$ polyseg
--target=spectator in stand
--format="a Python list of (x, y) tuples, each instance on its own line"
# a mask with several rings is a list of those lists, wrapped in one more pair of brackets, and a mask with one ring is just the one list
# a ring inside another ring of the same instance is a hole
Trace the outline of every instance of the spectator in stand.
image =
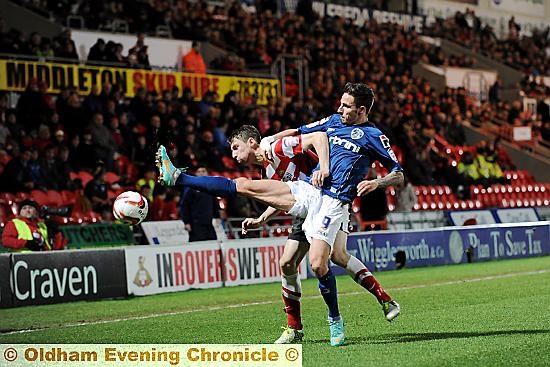
[(39, 59), (44, 60), (50, 59), (54, 57), (54, 51), (51, 47), (51, 42), (49, 38), (43, 38), (39, 48), (36, 54), (37, 55)]
[(165, 127), (160, 130), (162, 131), (158, 134), (161, 136), (167, 141), (173, 142), (177, 142), (183, 140), (184, 131), (183, 128), (175, 117), (170, 117)]
[(82, 108), (85, 113), (89, 116), (91, 116), (95, 113), (103, 113), (103, 104), (101, 98), (100, 99), (101, 90), (100, 86), (94, 83), (91, 87), (90, 94), (83, 100), (82, 104)]
[(66, 145), (65, 136), (65, 134), (63, 130), (59, 129), (55, 131), (54, 136), (52, 140), (52, 144), (56, 150), (57, 153), (59, 149), (62, 146)]
[(106, 51), (106, 47), (105, 42), (102, 38), (98, 38), (95, 44), (91, 47), (89, 52), (88, 55), (88, 63), (93, 64), (94, 62), (103, 63), (107, 61)]
[(93, 139), (92, 133), (90, 129), (87, 129), (83, 132), (81, 142), (80, 140), (76, 146), (73, 145), (73, 152), (71, 155), (75, 167), (92, 173), (94, 169), (99, 158), (98, 152), (98, 146)]
[(5, 115), (6, 127), (8, 128), (10, 137), (16, 141), (20, 141), (25, 134), (23, 125), (18, 122), (16, 110), (14, 109), (6, 109)]
[(145, 38), (145, 34), (140, 32), (137, 36), (136, 44), (129, 50), (128, 54), (135, 54), (136, 58), (137, 65), (141, 68), (149, 68), (150, 64), (149, 63), (149, 59), (147, 51), (148, 47), (144, 42)]
[(191, 88), (187, 87), (182, 90), (182, 95), (179, 101), (182, 105), (186, 105), (188, 114), (192, 116), (197, 116), (199, 112), (199, 109), (198, 104), (195, 100), (195, 97)]
[(2, 246), (10, 250), (23, 252), (28, 251), (40, 251), (61, 250), (66, 246), (67, 241), (62, 234), (53, 223), (47, 223), (40, 219), (38, 205), (35, 201), (29, 200), (23, 200), (20, 205), (19, 216), (9, 221), (6, 225), (2, 233)]
[(31, 147), (30, 151), (31, 153), (31, 157), (27, 165), (28, 172), (33, 182), (33, 189), (39, 189), (45, 191), (47, 190), (47, 186), (45, 176), (41, 169), (41, 165), (39, 163), (39, 151), (35, 147)]
[(138, 179), (136, 183), (136, 189), (140, 192), (142, 187), (146, 186), (149, 188), (148, 193), (146, 197), (149, 201), (149, 202), (153, 202), (153, 193), (155, 189), (155, 185), (157, 176), (156, 172), (157, 172), (156, 168), (152, 166), (148, 166), (145, 170), (142, 178)]
[(445, 131), (445, 137), (447, 141), (451, 144), (460, 146), (464, 145), (466, 141), (466, 137), (465, 130), (463, 124), (462, 116), (460, 113), (456, 113), (453, 117), (452, 122), (446, 126)]
[(107, 170), (111, 171), (114, 170), (114, 154), (117, 150), (117, 146), (109, 129), (104, 124), (104, 116), (100, 113), (96, 113), (92, 115), (91, 123), (87, 126), (91, 132), (93, 140), (97, 145), (96, 149), (98, 158), (104, 162)]
[(161, 221), (163, 218), (163, 214), (166, 196), (166, 187), (161, 185), (157, 185), (153, 195), (153, 200), (150, 204), (150, 210), (149, 208), (150, 217), (149, 215), (150, 220), (155, 221)]
[(32, 78), (29, 82), (26, 89), (21, 95), (17, 103), (17, 120), (23, 125), (26, 132), (28, 133), (37, 129), (40, 123), (46, 122), (46, 120), (52, 111), (45, 101), (43, 94), (40, 90), (38, 78)]
[(61, 34), (54, 39), (55, 46), (54, 47), (56, 50), (56, 57), (64, 58), (69, 60), (78, 61), (79, 57), (78, 56), (77, 49), (75, 43), (72, 39), (71, 30), (67, 28), (61, 32)]
[(396, 195), (396, 202), (395, 211), (400, 212), (411, 212), (418, 201), (415, 193), (414, 188), (405, 175), (403, 183), (395, 187)]
[(516, 170), (516, 167), (513, 162), (506, 149), (502, 146), (500, 137), (497, 137), (489, 142), (488, 149), (495, 152), (496, 157), (496, 161), (500, 166), (504, 170)]
[(223, 148), (215, 142), (213, 133), (209, 130), (206, 130), (201, 133), (201, 136), (199, 146), (199, 150), (202, 155), (202, 161), (205, 166), (213, 170), (218, 171), (223, 171), (226, 169), (225, 165), (223, 161)]
[(56, 155), (56, 148), (51, 144), (45, 147), (43, 155), (38, 159), (38, 162), (45, 186), (46, 189), (51, 190), (59, 190), (62, 179), (59, 175), (58, 166), (58, 161)]
[(11, 134), (10, 130), (7, 125), (8, 124), (4, 121), (5, 120), (0, 118), (0, 147), (4, 147), (6, 144), (7, 139), (9, 138)]
[(489, 101), (492, 104), (496, 104), (502, 100), (502, 82), (499, 76), (494, 82), (489, 89), (488, 95)]
[(180, 219), (180, 214), (179, 210), (178, 205), (180, 201), (181, 194), (180, 194), (179, 190), (169, 189), (166, 194), (165, 205), (164, 203), (163, 211), (162, 220), (176, 220)]
[(182, 71), (187, 72), (198, 74), (206, 74), (206, 66), (203, 58), (200, 52), (200, 45), (198, 41), (193, 41), (189, 52), (185, 54), (182, 58)]
[[(189, 242), (197, 241), (214, 240), (218, 239), (212, 221), (220, 218), (219, 207), (218, 201), (216, 197), (193, 189), (185, 188), (181, 196), (180, 206), (181, 218), (185, 224), (185, 228), (189, 233)], [(195, 176), (208, 176), (208, 171), (206, 166), (200, 165), (195, 172)], [(200, 210), (195, 209), (200, 208)]]
[(505, 177), (497, 159), (496, 153), (492, 150), (488, 150), (485, 158), (489, 176), (488, 179), (491, 185), (497, 183), (503, 184), (509, 184), (510, 180)]
[(120, 43), (115, 43), (111, 41), (109, 41), (106, 46), (107, 52), (106, 50), (107, 59), (106, 61), (116, 64), (118, 65), (116, 66), (122, 66), (126, 65), (127, 61), (126, 57), (122, 56), (124, 46)]
[(74, 190), (75, 187), (70, 177), (70, 173), (73, 172), (73, 168), (71, 164), (70, 157), (70, 152), (69, 148), (65, 145), (58, 146), (58, 155), (56, 163), (57, 177), (59, 177), (58, 184), (58, 190)]
[(21, 151), (19, 155), (11, 159), (5, 167), (1, 177), (0, 184), (2, 187), (2, 191), (5, 191), (13, 193), (24, 191), (28, 192), (34, 188), (34, 184), (28, 168), (31, 157), (31, 150), (26, 148)]
[(50, 129), (47, 125), (43, 124), (40, 124), (38, 128), (37, 135), (33, 142), (33, 147), (37, 149), (40, 152), (42, 152), (46, 146), (51, 144), (51, 133)]
[(83, 122), (89, 120), (82, 108), (80, 98), (75, 90), (70, 90), (66, 92), (67, 96), (66, 103), (61, 102), (61, 106), (57, 108), (58, 111), (63, 110), (60, 112), (60, 121), (63, 126), (63, 130), (71, 137), (79, 135), (83, 132), (84, 128)]
[(131, 160), (139, 169), (140, 173), (144, 172), (145, 168), (150, 164), (151, 160), (154, 156), (148, 143), (144, 135), (139, 135), (136, 141), (131, 158)]
[(473, 185), (483, 184), (480, 173), (479, 173), (477, 164), (475, 163), (473, 154), (469, 150), (465, 150), (463, 154), (457, 168), (458, 174), (458, 181), (459, 185), (457, 191), (457, 196), (461, 199), (470, 199), (470, 187)]
[(493, 184), (499, 183), (504, 184), (508, 181), (505, 177), (497, 161), (496, 152), (490, 148), (486, 141), (481, 141), (477, 149), (477, 155), (475, 159), (476, 164), (484, 186), (489, 186)]
[(100, 161), (96, 163), (94, 174), (94, 178), (87, 183), (84, 190), (85, 195), (91, 203), (91, 207), (93, 211), (100, 214), (104, 220), (108, 220), (112, 218), (112, 203), (108, 196), (108, 192), (109, 188), (105, 178), (106, 171), (103, 162)]
[(215, 92), (211, 91), (206, 91), (198, 105), (199, 113), (199, 117), (202, 118), (206, 118), (209, 114), (210, 109), (214, 108), (217, 98), (216, 100), (217, 95)]
[(146, 121), (148, 121), (152, 112), (148, 106), (146, 101), (148, 92), (147, 94), (146, 88), (140, 87), (135, 94), (130, 103), (129, 112), (137, 123), (143, 123)]

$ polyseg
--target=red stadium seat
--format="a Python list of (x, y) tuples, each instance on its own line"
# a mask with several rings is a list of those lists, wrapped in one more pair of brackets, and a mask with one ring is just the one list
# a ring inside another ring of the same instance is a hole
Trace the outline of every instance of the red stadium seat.
[(48, 198), (48, 204), (46, 205), (53, 206), (57, 206), (55, 207), (63, 206), (64, 201), (63, 198), (59, 192), (55, 190), (48, 190), (46, 194), (47, 194)]
[(13, 194), (9, 193), (0, 193), (0, 204), (10, 205), (14, 203), (15, 201), (15, 197)]
[(17, 192), (15, 195), (15, 202), (19, 203), (24, 200), (29, 199), (31, 197), (29, 193), (25, 192)]
[(120, 181), (120, 176), (113, 172), (108, 171), (105, 175), (105, 181), (109, 184), (111, 185), (115, 183)]
[(86, 187), (86, 184), (93, 179), (93, 175), (86, 171), (81, 171), (78, 173), (78, 177), (81, 179), (83, 187)]
[(62, 200), (62, 204), (63, 206), (68, 205), (74, 205), (76, 201), (76, 196), (75, 192), (68, 190), (62, 190), (60, 194), (61, 194)]
[(49, 199), (47, 193), (41, 190), (32, 190), (29, 196), (41, 206), (44, 205), (49, 205)]
[(136, 182), (138, 178), (139, 174), (139, 168), (134, 164), (130, 162), (127, 167), (126, 174), (126, 181), (129, 182)]

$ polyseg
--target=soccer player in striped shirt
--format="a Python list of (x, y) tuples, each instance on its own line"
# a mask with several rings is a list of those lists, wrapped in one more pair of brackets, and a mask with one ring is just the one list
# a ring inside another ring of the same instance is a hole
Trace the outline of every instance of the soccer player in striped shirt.
[[(228, 139), (231, 144), (233, 156), (240, 164), (247, 163), (254, 163), (263, 165), (267, 178), (285, 181), (294, 180), (306, 180), (316, 165), (319, 158), (309, 150), (304, 150), (301, 143), (304, 138), (308, 140), (308, 134), (284, 137), (275, 141), (271, 144), (258, 148), (256, 143), (259, 136), (257, 129), (248, 124), (235, 130)], [(276, 343), (289, 343), (301, 340), (303, 336), (300, 309), (301, 287), (297, 270), (309, 246), (304, 232), (301, 227), (303, 223), (303, 218), (295, 218), (289, 240), (285, 245), (285, 250), (280, 262), (282, 277), (282, 293), (287, 315), (287, 327)], [(355, 281), (375, 296), (380, 304), (392, 302), (392, 298), (388, 295), (365, 265), (354, 256), (346, 251), (347, 231), (339, 231), (331, 256), (332, 261), (346, 270)], [(270, 207), (257, 218), (247, 218), (242, 222), (243, 234), (247, 229), (260, 227), (279, 211)], [(389, 322), (398, 315), (393, 304), (387, 304), (386, 308), (394, 307), (392, 314), (385, 313)], [(327, 138), (323, 136), (323, 141)]]
[[(212, 177), (208, 180), (201, 180), (183, 173), (171, 163), (164, 147), (159, 148), (157, 159), (160, 172), (159, 180), (167, 185), (182, 185), (206, 191), (215, 195), (228, 196), (239, 194), (256, 199), (294, 216), (305, 217), (303, 228), (311, 243), (309, 257), (312, 270), (319, 280), (325, 300), (330, 296), (336, 299), (336, 285), (328, 264), (329, 258), (341, 231), (347, 232), (349, 223), (349, 205), (356, 195), (364, 195), (376, 189), (398, 184), (403, 180), (402, 170), (392, 150), (388, 140), (367, 118), (374, 101), (374, 92), (364, 83), (348, 83), (341, 98), (338, 113), (317, 122), (302, 127), (297, 131), (307, 133), (324, 131), (329, 138), (330, 152), (330, 178), (325, 182), (326, 175), (323, 168), (312, 173), (310, 183), (302, 181), (283, 182), (272, 180), (248, 180), (240, 177), (232, 181), (218, 177)], [(331, 345), (341, 345), (344, 339), (343, 324), (342, 317), (332, 314), (329, 304), (329, 324), (331, 331)], [(352, 262), (351, 256), (345, 264), (362, 284), (374, 280), (372, 276), (360, 261)], [(372, 161), (377, 159), (391, 172), (387, 176), (373, 180), (364, 180)], [(382, 302), (383, 310), (388, 322), (400, 314), (400, 306), (388, 296)], [(296, 130), (283, 132), (288, 135), (296, 134)], [(317, 188), (322, 183), (321, 191)], [(379, 293), (377, 298), (385, 295)], [(374, 291), (375, 285), (369, 291)]]

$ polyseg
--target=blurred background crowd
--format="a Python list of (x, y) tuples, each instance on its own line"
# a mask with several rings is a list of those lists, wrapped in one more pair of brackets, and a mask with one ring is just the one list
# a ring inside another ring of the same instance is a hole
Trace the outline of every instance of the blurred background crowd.
[[(518, 26), (511, 17), (507, 37), (498, 40), (489, 26), (483, 27), (473, 11), (469, 10), (424, 28), (423, 34), (453, 40), (522, 72), (526, 76), (520, 85), (523, 93), (537, 99), (536, 118), (523, 108), (520, 100), (510, 102), (502, 99), (502, 86), (499, 79), (491, 86), (487, 99), (479, 99), (468, 94), (464, 88), (447, 88), (439, 92), (426, 80), (413, 74), (412, 66), (420, 62), (434, 65), (470, 67), (477, 61), (465, 55), (445, 54), (439, 46), (424, 42), (421, 34), (392, 23), (379, 24), (372, 19), (360, 27), (343, 18), (318, 17), (305, 0), (299, 2), (295, 12), (278, 13), (273, 1), (256, 1), (255, 13), (248, 11), (236, 0), (225, 6), (212, 6), (203, 1), (106, 1), (102, 0), (56, 1), (37, 0), (25, 3), (61, 22), (71, 15), (83, 15), (88, 29), (109, 30), (115, 20), (123, 20), (136, 37), (136, 45), (128, 50), (107, 39), (99, 39), (88, 53), (88, 62), (150, 68), (146, 36), (165, 25), (174, 38), (208, 42), (228, 52), (205, 66), (207, 71), (247, 72), (261, 65), (269, 67), (282, 53), (298, 56), (307, 61), (309, 84), (302, 98), (294, 87), (298, 82), (291, 72), (287, 76), (287, 95), (271, 99), (267, 105), (259, 105), (254, 95), (243, 99), (235, 90), (222, 96), (210, 91), (198, 96), (189, 89), (168, 88), (160, 94), (141, 88), (129, 99), (120, 85), (107, 83), (93, 86), (89, 96), (80, 96), (73, 88), (65, 88), (57, 95), (51, 95), (44, 80), (31, 79), (14, 106), (10, 106), (7, 92), (0, 94), (0, 191), (14, 193), (39, 189), (76, 192), (81, 211), (93, 210), (105, 220), (110, 220), (110, 202), (119, 188), (135, 188), (152, 200), (151, 220), (178, 218), (179, 193), (155, 185), (154, 153), (158, 143), (167, 145), (174, 164), (194, 170), (205, 165), (212, 174), (259, 177), (259, 173), (235, 165), (230, 156), (226, 137), (236, 126), (254, 124), (264, 136), (314, 121), (335, 112), (345, 82), (367, 82), (376, 93), (377, 99), (369, 118), (389, 137), (412, 185), (447, 185), (460, 198), (469, 199), (471, 185), (488, 185), (507, 182), (502, 171), (518, 169), (494, 136), (472, 147), (466, 139), (465, 126), (480, 126), (496, 120), (511, 126), (532, 126), (534, 144), (550, 144), (550, 106), (544, 101), (550, 98), (550, 90), (539, 77), (550, 73), (548, 29), (536, 30), (531, 37), (519, 36)], [(69, 29), (50, 39), (28, 30), (8, 29), (0, 19), (0, 54), (24, 55), (38, 59), (61, 58), (68, 62), (79, 62), (75, 45)], [(228, 208), (228, 215), (241, 216), (254, 213), (253, 204), (243, 203), (249, 212)], [(369, 7), (384, 9), (383, 2), (371, 1)], [(457, 154), (445, 147), (459, 147), (461, 154)], [(192, 71), (182, 63), (182, 70)]]

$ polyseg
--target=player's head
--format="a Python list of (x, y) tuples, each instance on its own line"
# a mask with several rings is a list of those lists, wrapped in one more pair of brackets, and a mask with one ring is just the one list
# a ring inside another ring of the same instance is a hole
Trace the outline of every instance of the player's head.
[(350, 125), (359, 124), (368, 121), (368, 115), (373, 105), (375, 98), (374, 92), (370, 87), (363, 83), (352, 83), (348, 82), (344, 88), (344, 92), (341, 98), (340, 105), (337, 112), (342, 116), (342, 121), (346, 124)]
[(259, 143), (261, 139), (261, 136), (259, 132), (254, 126), (248, 125), (243, 125), (234, 130), (231, 134), (228, 139), (233, 158), (237, 160), (239, 164), (254, 163), (256, 159), (256, 152), (259, 148)]

